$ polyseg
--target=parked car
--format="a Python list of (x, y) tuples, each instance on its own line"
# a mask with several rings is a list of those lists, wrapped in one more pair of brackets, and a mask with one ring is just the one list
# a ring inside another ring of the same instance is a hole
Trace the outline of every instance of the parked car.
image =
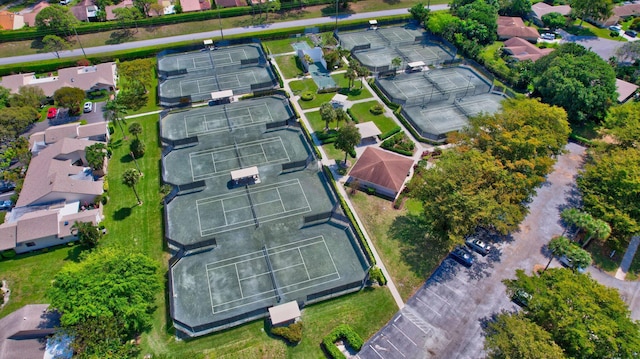
[(620, 32), (622, 29), (623, 28), (619, 25), (611, 25), (613, 26), (609, 26), (609, 30), (617, 32)]
[(7, 201), (1, 201), (0, 204), (0, 210), (8, 210), (12, 208), (13, 204), (14, 203), (10, 200), (5, 200)]
[(466, 267), (470, 267), (473, 263), (474, 259), (472, 254), (467, 249), (462, 246), (457, 246), (450, 254), (451, 257), (455, 260), (461, 264)]
[(552, 33), (545, 33), (541, 35), (541, 38), (545, 40), (555, 40), (555, 35)]
[(582, 267), (574, 267), (572, 260), (566, 256), (563, 256), (559, 258), (560, 263), (564, 266), (568, 268), (574, 269), (579, 273), (584, 273), (586, 270), (586, 268)]
[(73, 1), (71, 0), (61, 0), (59, 1), (60, 5), (67, 5)]
[(518, 289), (513, 295), (511, 299), (514, 303), (523, 308), (528, 306), (529, 302), (532, 298), (531, 294), (522, 289)]
[(84, 105), (84, 113), (87, 113), (92, 112), (93, 108), (93, 103), (91, 102), (85, 102)]
[(3, 193), (11, 191), (15, 189), (15, 184), (11, 182), (5, 181), (0, 181), (0, 193)]
[(52, 107), (48, 109), (47, 116), (48, 119), (52, 119), (56, 117), (58, 112), (57, 109), (58, 108)]
[(466, 245), (475, 251), (483, 256), (486, 256), (490, 251), (492, 247), (478, 238), (471, 237), (466, 240)]
[(625, 33), (627, 36), (634, 38), (637, 36), (637, 32), (633, 30), (626, 30)]

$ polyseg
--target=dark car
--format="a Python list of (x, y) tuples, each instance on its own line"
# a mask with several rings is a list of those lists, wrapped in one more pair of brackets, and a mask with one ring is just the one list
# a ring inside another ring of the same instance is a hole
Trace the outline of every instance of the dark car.
[(480, 239), (471, 237), (466, 240), (466, 245), (475, 251), (483, 256), (485, 256), (490, 252), (491, 248), (491, 246), (481, 240)]
[(637, 32), (633, 30), (626, 30), (625, 33), (627, 36), (634, 38), (637, 36)]
[(462, 246), (457, 246), (450, 254), (450, 256), (455, 260), (461, 264), (466, 267), (470, 267), (473, 263), (474, 259), (472, 254), (467, 249)]
[(48, 109), (47, 116), (48, 119), (52, 119), (56, 117), (57, 115), (57, 108), (53, 107), (52, 107)]
[(3, 193), (11, 191), (15, 189), (15, 184), (11, 182), (5, 181), (0, 181), (0, 193)]
[(0, 210), (8, 210), (12, 208), (13, 204), (14, 203), (10, 200), (5, 200), (7, 201), (0, 201)]
[(518, 289), (513, 295), (511, 299), (512, 299), (513, 302), (519, 306), (524, 308), (528, 306), (529, 302), (532, 298), (531, 294), (522, 289)]

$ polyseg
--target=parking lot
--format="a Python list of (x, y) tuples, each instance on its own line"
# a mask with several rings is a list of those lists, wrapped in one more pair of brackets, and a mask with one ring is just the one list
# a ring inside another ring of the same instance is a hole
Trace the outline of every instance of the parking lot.
[[(518, 232), (507, 238), (487, 238), (496, 241), (496, 248), (486, 257), (475, 254), (476, 261), (470, 268), (466, 268), (448, 257), (429, 279), (385, 327), (371, 338), (363, 347), (358, 357), (363, 358), (484, 358), (484, 339), (481, 322), (502, 310), (514, 310), (518, 308), (507, 296), (501, 280), (514, 277), (516, 269), (521, 268), (530, 274), (536, 264), (546, 264), (548, 259), (543, 252), (543, 246), (555, 235), (559, 235), (564, 231), (559, 222), (559, 212), (571, 199), (575, 177), (583, 158), (584, 148), (574, 144), (568, 144), (567, 153), (559, 157), (554, 172), (548, 176), (548, 182), (538, 189), (538, 194), (530, 206), (530, 213), (521, 225)], [(555, 259), (551, 266), (560, 266)]]

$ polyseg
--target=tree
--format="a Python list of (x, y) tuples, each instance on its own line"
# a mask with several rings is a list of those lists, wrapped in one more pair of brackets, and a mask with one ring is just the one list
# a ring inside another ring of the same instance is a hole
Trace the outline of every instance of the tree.
[(134, 0), (133, 2), (135, 7), (139, 10), (140, 13), (147, 17), (150, 16), (150, 11), (152, 3), (153, 4), (157, 2), (153, 0)]
[(435, 12), (430, 15), (426, 25), (427, 29), (431, 32), (436, 35), (444, 35), (448, 33), (457, 28), (461, 21), (459, 18), (447, 12)]
[(20, 86), (17, 94), (13, 94), (9, 99), (9, 107), (24, 107), (39, 108), (43, 104), (46, 99), (44, 92), (40, 87), (32, 86)]
[(137, 138), (131, 142), (130, 146), (130, 150), (136, 158), (140, 158), (144, 156), (146, 148), (145, 144)]
[(347, 121), (348, 123), (348, 118), (349, 118), (347, 113), (343, 108), (339, 107), (335, 109), (336, 118), (335, 116), (336, 122), (336, 127), (339, 127), (339, 123), (343, 121), (346, 123)]
[(632, 147), (636, 147), (640, 145), (640, 102), (630, 102), (626, 104), (611, 107), (603, 124), (604, 129), (604, 133), (613, 137), (618, 145), (625, 148)]
[(550, 253), (550, 258), (546, 266), (545, 265), (545, 270), (547, 270), (552, 261), (554, 257), (561, 257), (567, 254), (571, 245), (571, 243), (569, 239), (563, 236), (556, 236), (550, 240), (547, 246)]
[(327, 67), (328, 67), (330, 71), (336, 66), (339, 64), (340, 60), (340, 55), (338, 51), (336, 50), (327, 50), (327, 51), (324, 56), (324, 58), (327, 63)]
[(612, 230), (611, 237), (608, 242), (614, 247), (622, 248), (630, 236), (640, 232), (640, 201), (637, 201), (634, 194), (640, 193), (640, 149), (633, 147), (624, 148), (614, 147), (610, 149), (600, 150), (596, 148), (591, 150), (583, 171), (578, 175), (577, 184), (582, 196), (585, 211), (594, 217), (610, 224)]
[(139, 122), (134, 122), (130, 124), (128, 128), (128, 132), (136, 137), (136, 139), (139, 139), (139, 136), (142, 132), (142, 127)]
[(125, 106), (120, 103), (117, 98), (113, 100), (108, 100), (104, 106), (104, 116), (105, 120), (109, 122), (116, 123), (122, 131), (123, 137), (126, 137), (122, 124), (125, 120), (123, 115), (127, 112)]
[(120, 91), (117, 96), (117, 102), (121, 105), (127, 110), (137, 111), (141, 108), (146, 105), (148, 98), (148, 94), (143, 84), (136, 81), (127, 83), (126, 87), (123, 87)]
[(581, 243), (584, 248), (594, 238), (597, 240), (605, 240), (611, 235), (611, 228), (607, 222), (594, 218), (588, 213), (580, 211), (574, 208), (570, 208), (562, 211), (561, 214), (561, 218), (568, 224), (578, 227), (579, 231), (585, 232), (585, 237)]
[(349, 66), (346, 71), (344, 75), (345, 78), (348, 79), (348, 84), (350, 90), (353, 86), (355, 80), (357, 79), (358, 75), (356, 69), (350, 66)]
[(102, 237), (102, 231), (95, 225), (91, 222), (76, 222), (72, 225), (71, 229), (73, 234), (77, 235), (79, 242), (84, 246), (90, 249), (95, 248)]
[(75, 115), (80, 114), (82, 110), (82, 106), (85, 98), (85, 91), (79, 88), (71, 87), (61, 87), (54, 92), (54, 99), (58, 106), (70, 109), (69, 110), (70, 114)]
[(132, 189), (137, 199), (138, 205), (142, 204), (141, 200), (136, 189), (136, 184), (138, 183), (141, 176), (140, 172), (135, 169), (131, 168), (126, 170), (123, 174), (122, 179), (123, 184), (124, 184)]
[(334, 108), (332, 104), (330, 103), (323, 103), (321, 106), (319, 111), (322, 119), (325, 123), (326, 124), (325, 129), (329, 128), (330, 121), (331, 122), (336, 120), (336, 113)]
[(5, 107), (8, 105), (11, 94), (9, 90), (5, 88), (0, 86), (0, 109)]
[(618, 60), (625, 61), (633, 62), (635, 60), (640, 58), (640, 42), (634, 41), (626, 42), (621, 46), (617, 49), (615, 53), (618, 59)]
[(587, 275), (580, 274), (564, 269), (550, 269), (538, 275), (527, 276), (522, 270), (516, 270), (516, 279), (504, 281), (508, 293), (512, 294), (519, 290), (524, 290), (532, 295), (528, 306), (522, 310), (523, 316), (547, 331), (555, 343), (563, 349), (568, 357), (577, 358), (630, 358), (640, 351), (640, 329), (638, 323), (631, 319), (629, 310), (616, 290), (602, 285)]
[(609, 18), (613, 13), (613, 2), (610, 0), (570, 0), (569, 3), (571, 7), (572, 15), (581, 19), (579, 26), (582, 26), (584, 19), (603, 20)]
[(137, 357), (140, 350), (138, 346), (134, 344), (126, 333), (122, 333), (122, 322), (119, 318), (98, 317), (94, 318), (90, 318), (72, 327), (59, 328), (50, 340), (54, 343), (58, 340), (63, 343), (67, 342), (69, 337), (74, 339), (70, 346), (74, 352), (74, 357), (81, 358), (132, 358)]
[(496, 40), (497, 36), (497, 27), (498, 11), (497, 4), (492, 4), (482, 0), (478, 0), (462, 6), (456, 9), (455, 13), (462, 21), (460, 29), (462, 34), (466, 35), (467, 39), (474, 41), (482, 45), (489, 44)]
[(70, 36), (75, 25), (78, 21), (67, 7), (56, 4), (52, 4), (49, 6), (44, 8), (36, 15), (35, 22), (36, 26), (41, 30), (46, 31), (53, 31), (58, 35), (65, 36)]
[(105, 159), (107, 156), (107, 151), (105, 143), (95, 143), (95, 144), (85, 147), (85, 155), (87, 162), (91, 168), (95, 171), (102, 171), (104, 167)]
[(33, 107), (22, 106), (20, 107), (8, 107), (0, 109), (0, 142), (11, 141), (16, 139), (19, 135), (23, 133), (34, 123), (40, 118), (40, 113)]
[(396, 57), (392, 59), (391, 64), (395, 69), (399, 68), (400, 67), (402, 63), (402, 59), (400, 57)]
[(414, 20), (415, 20), (419, 23), (426, 23), (429, 17), (430, 9), (425, 8), (425, 7), (424, 3), (420, 2), (421, 3), (418, 3), (413, 6), (408, 10)]
[[(74, 338), (74, 347), (96, 346), (99, 344), (119, 346), (125, 344), (123, 338), (129, 339), (138, 334), (148, 330), (151, 326), (156, 296), (161, 288), (161, 282), (158, 265), (154, 260), (140, 253), (111, 246), (107, 248), (101, 248), (90, 253), (79, 262), (69, 262), (56, 274), (47, 295), (53, 308), (57, 309), (61, 314), (61, 326), (83, 334), (78, 338)], [(106, 340), (102, 343), (97, 337), (102, 335), (120, 339), (114, 343)], [(112, 322), (118, 325), (112, 326), (104, 322)], [(96, 338), (98, 343), (93, 342)]]
[(530, 13), (532, 8), (531, 0), (499, 0), (499, 14), (509, 16), (524, 17)]
[(265, 7), (266, 12), (265, 13), (265, 20), (269, 19), (268, 18), (268, 13), (271, 12), (276, 12), (280, 10), (281, 6), (281, 4), (279, 0), (270, 0), (266, 2)]
[(569, 261), (572, 270), (575, 271), (581, 268), (585, 268), (591, 264), (592, 260), (590, 253), (580, 247), (576, 244), (571, 244), (568, 251), (565, 255)]
[(47, 52), (53, 52), (57, 58), (61, 58), (60, 57), (59, 51), (69, 50), (71, 47), (69, 43), (64, 39), (55, 35), (46, 35), (42, 41), (44, 48)]
[(152, 86), (155, 76), (156, 62), (151, 59), (137, 59), (135, 60), (121, 62), (118, 67), (118, 76), (128, 84), (131, 83), (137, 83), (141, 85), (145, 93), (149, 90), (147, 89)]
[(352, 122), (348, 124), (339, 129), (336, 140), (334, 143), (335, 149), (341, 150), (345, 152), (345, 158), (344, 163), (346, 164), (347, 160), (347, 156), (349, 152), (353, 151), (355, 146), (361, 141), (361, 136), (359, 131)]
[(366, 67), (362, 65), (358, 65), (356, 68), (356, 72), (357, 76), (363, 78), (361, 79), (360, 88), (362, 89), (364, 81), (366, 81), (366, 77), (370, 76), (371, 73), (369, 69)]
[(539, 94), (542, 98), (543, 102), (563, 107), (567, 112), (570, 120), (574, 123), (583, 123), (589, 121), (597, 123), (605, 117), (607, 109), (617, 101), (615, 81), (615, 72), (608, 63), (593, 52), (577, 44), (570, 43), (562, 45), (555, 51), (537, 61), (533, 67), (535, 94)]
[(508, 313), (505, 312), (500, 314), (484, 328), (485, 340), (484, 346), (489, 358), (494, 359), (518, 358), (519, 359), (561, 359), (566, 358), (561, 348), (554, 342), (549, 333), (539, 326), (520, 314)]
[(567, 20), (563, 14), (556, 12), (552, 12), (542, 16), (541, 19), (545, 26), (553, 30), (563, 27), (567, 22)]
[[(123, 30), (127, 31), (127, 23), (134, 22), (136, 28), (136, 32), (138, 31), (137, 20), (145, 17), (138, 7), (124, 7), (122, 8), (117, 8), (113, 9), (113, 13), (119, 25)], [(144, 68), (140, 68), (140, 70), (144, 70)]]

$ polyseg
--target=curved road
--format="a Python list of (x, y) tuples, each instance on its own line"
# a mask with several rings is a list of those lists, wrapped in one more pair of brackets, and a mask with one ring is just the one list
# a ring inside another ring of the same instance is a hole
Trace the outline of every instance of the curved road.
[[(161, 45), (179, 42), (195, 40), (203, 40), (221, 35), (219, 30), (161, 38), (88, 48), (84, 48), (86, 55), (92, 55), (109, 52)], [(331, 23), (337, 20), (335, 16), (290, 21), (261, 25), (224, 29), (224, 34), (228, 35), (232, 35), (252, 33), (262, 31), (266, 29), (281, 29), (302, 26), (313, 26), (319, 24)], [(364, 19), (403, 14), (407, 13), (408, 9), (404, 8), (402, 9), (396, 9), (363, 13), (342, 15), (338, 16), (338, 20), (343, 20)], [(0, 65), (12, 64), (54, 59), (57, 57), (52, 53), (40, 53), (38, 54), (0, 58)], [(65, 51), (60, 53), (60, 58), (74, 57), (83, 55), (80, 49)], [(445, 3), (440, 5), (434, 5), (429, 8), (434, 11), (449, 8)]]

